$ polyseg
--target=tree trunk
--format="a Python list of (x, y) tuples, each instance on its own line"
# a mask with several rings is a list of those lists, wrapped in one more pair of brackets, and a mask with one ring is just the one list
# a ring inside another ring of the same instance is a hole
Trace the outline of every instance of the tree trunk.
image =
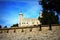
[(40, 32), (42, 29), (41, 28), (41, 24), (40, 27)]
[(52, 30), (52, 27), (50, 23), (49, 26), (49, 30)]

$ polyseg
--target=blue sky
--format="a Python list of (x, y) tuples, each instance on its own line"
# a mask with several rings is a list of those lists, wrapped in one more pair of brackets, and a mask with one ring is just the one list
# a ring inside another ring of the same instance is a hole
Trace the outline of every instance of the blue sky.
[(9, 27), (14, 24), (18, 23), (18, 17), (21, 10), (22, 10), (22, 12), (25, 18), (37, 18), (39, 15), (40, 10), (42, 10), (41, 4), (40, 6), (37, 0), (28, 0), (30, 1), (24, 0), (8, 0), (10, 1), (6, 0), (1, 0), (3, 1), (0, 0), (0, 25), (4, 26), (7, 25)]

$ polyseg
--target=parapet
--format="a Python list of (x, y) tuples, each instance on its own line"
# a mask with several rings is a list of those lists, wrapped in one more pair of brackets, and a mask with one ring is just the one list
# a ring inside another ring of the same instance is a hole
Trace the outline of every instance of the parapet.
[[(40, 31), (40, 26), (32, 26), (28, 27), (21, 27), (9, 28), (0, 29), (0, 33), (17, 33), (28, 32), (26, 33), (31, 32), (35, 32)], [(41, 31), (48, 31), (50, 27), (48, 26), (50, 25), (41, 25)], [(60, 25), (56, 25), (58, 24), (54, 25), (51, 26), (52, 30), (50, 31), (60, 30)]]

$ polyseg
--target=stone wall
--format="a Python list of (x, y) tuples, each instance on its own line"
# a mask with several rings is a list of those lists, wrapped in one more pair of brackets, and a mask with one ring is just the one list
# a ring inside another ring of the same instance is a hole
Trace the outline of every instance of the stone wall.
[(59, 34), (60, 30), (60, 26), (52, 26), (52, 30), (49, 30), (49, 26), (42, 27), (42, 30), (40, 31), (39, 32), (40, 28), (38, 27), (30, 27), (26, 28), (28, 27), (24, 28), (12, 28), (4, 29), (0, 29), (0, 40), (60, 40), (60, 32)]

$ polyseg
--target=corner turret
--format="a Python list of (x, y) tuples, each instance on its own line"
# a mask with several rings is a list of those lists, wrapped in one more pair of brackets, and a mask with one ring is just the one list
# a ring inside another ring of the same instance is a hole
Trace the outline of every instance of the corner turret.
[(19, 16), (19, 28), (21, 26), (23, 17), (22, 11), (20, 11)]

